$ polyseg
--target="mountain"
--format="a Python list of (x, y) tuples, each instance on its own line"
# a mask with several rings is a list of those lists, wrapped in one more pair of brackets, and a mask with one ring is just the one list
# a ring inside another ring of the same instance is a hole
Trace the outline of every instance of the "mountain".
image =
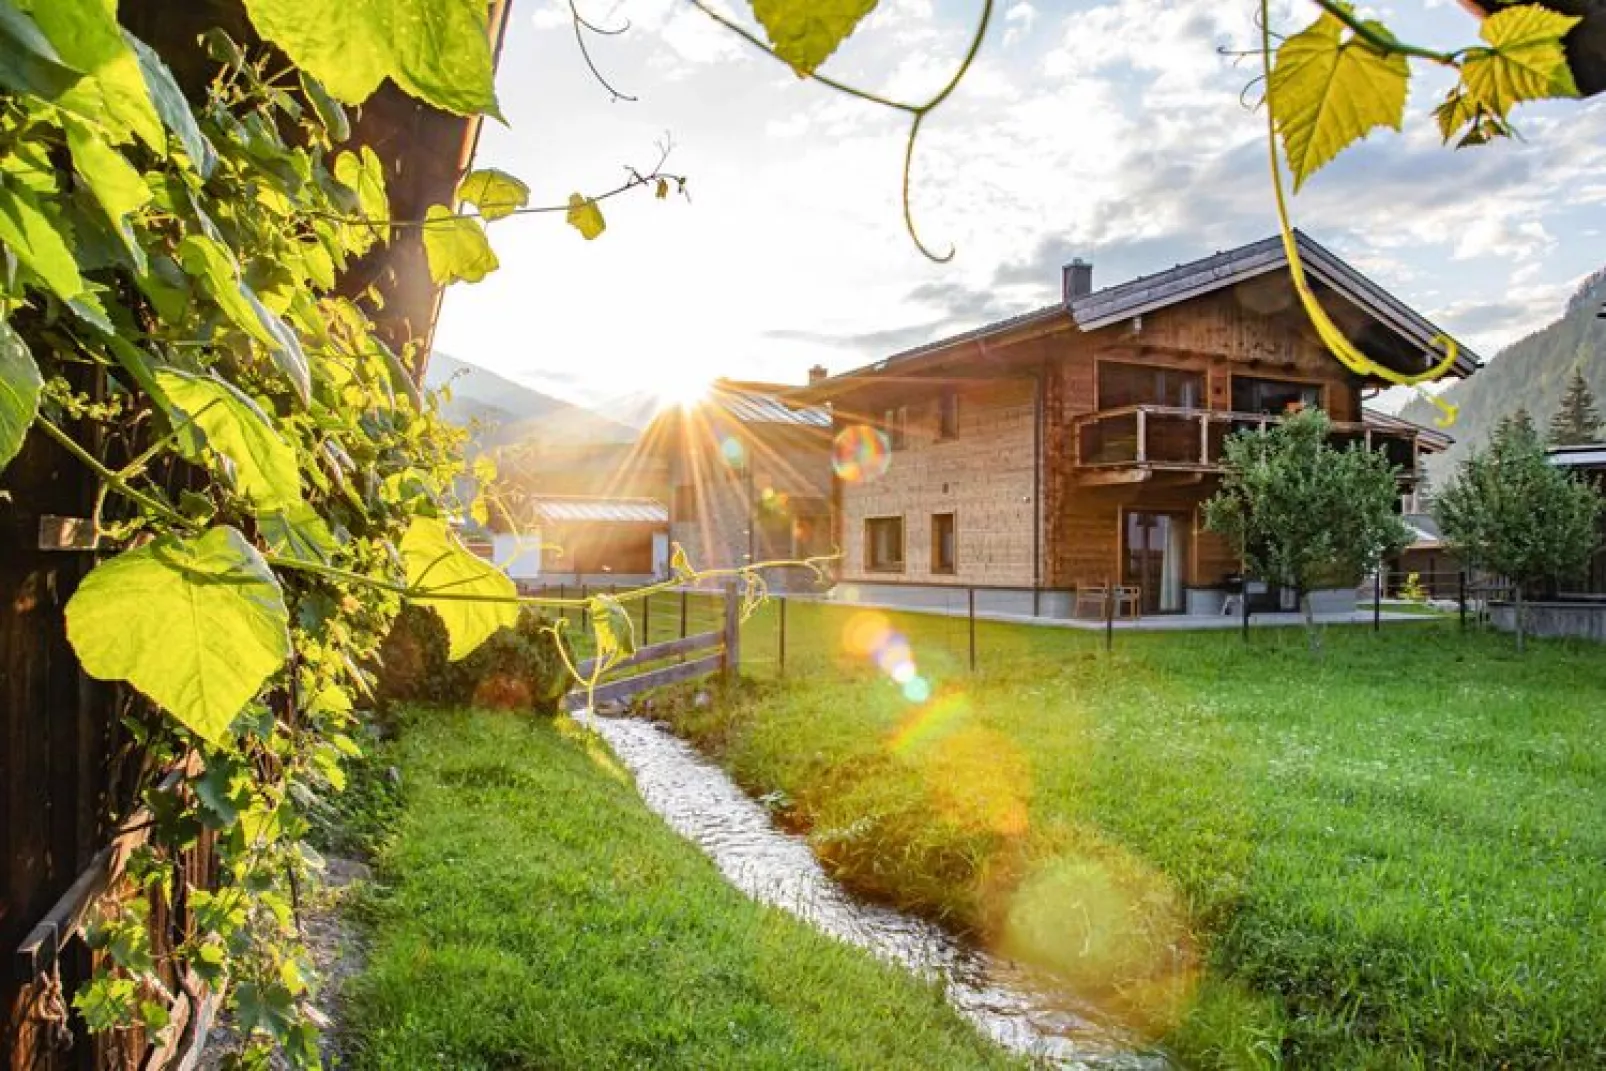
[(441, 406), (442, 415), (452, 423), (471, 428), (478, 443), (488, 449), (514, 443), (627, 443), (636, 439), (636, 429), (585, 408), (529, 388), (476, 365), (437, 351), (429, 358), (424, 385), (437, 390), (449, 386), (451, 398)]
[[(1469, 379), (1453, 384), (1440, 396), (1460, 407), (1456, 423), (1447, 430), (1456, 440), (1450, 449), (1427, 463), (1431, 486), (1442, 486), (1454, 471), (1454, 466), (1473, 449), (1483, 446), (1499, 420), (1525, 407), (1543, 432), (1557, 408), (1575, 367), (1579, 368), (1596, 398), (1606, 403), (1606, 320), (1599, 317), (1606, 299), (1606, 268), (1587, 279), (1570, 299), (1560, 319), (1504, 348)], [(1417, 399), (1400, 411), (1403, 418), (1431, 426), (1439, 411), (1427, 401)]]

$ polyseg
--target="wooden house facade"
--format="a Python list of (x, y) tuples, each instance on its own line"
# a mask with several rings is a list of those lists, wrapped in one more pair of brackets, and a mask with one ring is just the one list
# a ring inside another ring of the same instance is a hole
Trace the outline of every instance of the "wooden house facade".
[[(841, 578), (864, 600), (929, 605), (952, 588), (978, 588), (991, 609), (1064, 615), (1077, 585), (1121, 584), (1139, 588), (1145, 613), (1184, 612), (1191, 592), (1217, 592), (1241, 567), (1231, 546), (1203, 528), (1200, 505), (1219, 487), (1223, 442), (1236, 430), (1263, 425), (1301, 407), (1321, 407), (1334, 421), (1334, 438), (1382, 448), (1399, 467), (1407, 490), (1416, 477), (1420, 456), (1448, 445), (1444, 435), (1362, 410), (1363, 397), (1385, 384), (1351, 372), (1328, 352), (1310, 325), (1293, 289), (1280, 239), (1275, 237), (1107, 289), (1093, 291), (1090, 265), (1077, 261), (1065, 267), (1061, 302), (897, 355), (809, 386), (800, 396), (832, 406), (838, 434), (861, 423), (877, 429), (891, 452), (884, 474), (837, 484), (836, 537), (842, 553)], [(1305, 268), (1330, 315), (1369, 357), (1402, 372), (1420, 372), (1439, 359), (1438, 329), (1308, 237), (1296, 235)], [(1479, 366), (1476, 356), (1463, 349), (1451, 374), (1465, 377)]]

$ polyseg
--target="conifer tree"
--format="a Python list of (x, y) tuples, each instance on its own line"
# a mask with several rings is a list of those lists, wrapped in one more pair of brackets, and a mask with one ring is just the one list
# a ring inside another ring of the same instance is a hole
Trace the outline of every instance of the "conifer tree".
[(1602, 428), (1602, 418), (1597, 408), (1594, 396), (1583, 376), (1580, 368), (1575, 368), (1566, 392), (1549, 425), (1548, 439), (1551, 446), (1566, 446), (1587, 444), (1599, 441)]

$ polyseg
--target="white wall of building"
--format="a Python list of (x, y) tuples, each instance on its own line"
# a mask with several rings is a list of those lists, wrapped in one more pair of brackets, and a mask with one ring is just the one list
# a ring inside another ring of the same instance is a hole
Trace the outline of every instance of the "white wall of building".
[(515, 581), (535, 581), (541, 576), (541, 543), (540, 530), (516, 534), (497, 533), (492, 536), (492, 562)]

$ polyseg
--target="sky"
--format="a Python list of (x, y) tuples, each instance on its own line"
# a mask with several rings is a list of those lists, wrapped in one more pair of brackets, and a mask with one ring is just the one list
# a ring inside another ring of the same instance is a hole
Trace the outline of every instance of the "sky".
[[(687, 177), (688, 200), (636, 191), (603, 203), (607, 231), (588, 242), (558, 214), (517, 216), (490, 225), (500, 271), (446, 292), (436, 348), (547, 393), (594, 407), (644, 392), (682, 396), (716, 376), (801, 383), (815, 363), (836, 372), (1057, 299), (1061, 265), (1077, 255), (1093, 263), (1096, 288), (1274, 234), (1262, 115), (1244, 103), (1259, 62), (1222, 53), (1252, 45), (1254, 0), (1002, 0), (977, 61), (955, 94), (925, 121), (912, 172), (912, 209), (923, 240), (954, 259), (931, 264), (905, 234), (899, 193), (908, 116), (838, 94), (794, 74), (681, 0), (576, 0), (588, 21), (623, 34), (587, 37), (592, 58), (611, 84), (636, 101), (617, 100), (586, 70), (565, 0), (514, 0), (497, 83), (506, 125), (487, 120), (475, 164), (510, 171), (530, 184), (533, 204), (558, 204), (619, 185), (628, 168), (651, 169), (665, 140), (673, 147), (664, 169)], [(1380, 130), (1311, 180), (1291, 205), (1296, 224), (1484, 356), (1554, 318), (1581, 279), (1606, 261), (1606, 98), (1532, 105), (1516, 115), (1523, 139), (1457, 152), (1441, 145), (1430, 112), (1450, 84), (1446, 72), (1416, 67), (1403, 135)], [(898, 99), (921, 100), (949, 79), (973, 34), (982, 0), (883, 0), (823, 69), (835, 78)], [(1451, 0), (1368, 7), (1404, 39), (1441, 48), (1473, 43), (1477, 25)], [(1309, 0), (1274, 1), (1273, 26), (1295, 30), (1315, 17)]]

